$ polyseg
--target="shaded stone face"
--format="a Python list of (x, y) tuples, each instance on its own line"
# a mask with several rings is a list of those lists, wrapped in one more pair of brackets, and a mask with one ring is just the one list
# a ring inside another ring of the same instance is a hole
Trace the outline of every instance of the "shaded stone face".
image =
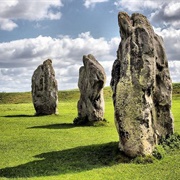
[(171, 113), (171, 107), (172, 85), (168, 67), (168, 64), (165, 52), (162, 38), (155, 34), (151, 26), (146, 17), (140, 14), (136, 13), (129, 17), (127, 13), (121, 11), (118, 16), (118, 21), (120, 28), (121, 41), (117, 53), (117, 58), (113, 64), (112, 73), (111, 85), (113, 92), (113, 100), (115, 112), (115, 120), (120, 140), (119, 145), (121, 150), (125, 152), (129, 156), (134, 157), (138, 155), (144, 155), (151, 154), (154, 149), (155, 145), (159, 142), (162, 137), (167, 137), (173, 133), (173, 119)]
[(44, 61), (42, 65), (38, 66), (38, 67), (34, 72), (33, 76), (32, 77), (32, 96), (34, 107), (36, 111), (36, 115), (44, 115), (57, 114), (58, 112), (57, 108), (58, 102), (58, 89), (57, 82), (55, 78), (55, 74), (54, 70), (52, 66), (52, 62), (49, 58), (48, 60)]
[(99, 121), (103, 120), (104, 112), (104, 104), (103, 89), (106, 79), (106, 77), (104, 69), (94, 57), (93, 55), (89, 55), (87, 56), (83, 56), (83, 62), (84, 66), (81, 67), (79, 71), (79, 78), (78, 85), (80, 92), (80, 99), (78, 102), (78, 118), (73, 122), (76, 124), (85, 124), (91, 122)]

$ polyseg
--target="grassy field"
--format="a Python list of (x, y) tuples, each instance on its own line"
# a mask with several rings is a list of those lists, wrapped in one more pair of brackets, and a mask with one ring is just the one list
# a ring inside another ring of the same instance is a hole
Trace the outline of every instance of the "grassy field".
[[(136, 164), (120, 153), (118, 161), (114, 158), (117, 153), (117, 147), (118, 137), (114, 123), (113, 107), (111, 97), (111, 92), (110, 88), (105, 88), (105, 94), (106, 108), (105, 117), (109, 122), (107, 126), (97, 127), (92, 127), (88, 126), (80, 127), (74, 126), (72, 122), (77, 115), (76, 105), (79, 95), (77, 90), (71, 91), (63, 91), (59, 92), (59, 115), (44, 116), (38, 117), (33, 116), (35, 112), (31, 101), (31, 97), (30, 93), (0, 93), (0, 179), (30, 179), (47, 180), (66, 179), (81, 180), (85, 179), (92, 180), (112, 180), (116, 179), (121, 180), (142, 180), (176, 180), (180, 179), (180, 150), (173, 151), (166, 155), (165, 158), (159, 161), (158, 160), (151, 164)], [(180, 93), (178, 84), (176, 84), (176, 89), (174, 89), (172, 109), (175, 121), (175, 131), (180, 133)]]

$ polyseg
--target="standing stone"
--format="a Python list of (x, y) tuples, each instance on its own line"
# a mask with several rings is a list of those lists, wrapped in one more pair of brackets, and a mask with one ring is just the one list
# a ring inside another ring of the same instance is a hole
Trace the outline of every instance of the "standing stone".
[(32, 96), (34, 107), (36, 111), (36, 115), (44, 115), (57, 114), (58, 112), (57, 108), (58, 102), (58, 89), (57, 82), (55, 78), (55, 72), (52, 66), (52, 62), (49, 58), (48, 60), (44, 61), (42, 65), (38, 66), (38, 67), (34, 72), (33, 76), (32, 77)]
[(94, 57), (94, 56), (90, 54), (87, 56), (83, 56), (83, 62), (84, 66), (81, 67), (79, 71), (79, 78), (78, 85), (80, 92), (80, 99), (77, 106), (78, 110), (78, 117), (74, 121), (75, 124), (93, 124), (94, 122), (101, 121), (103, 120), (104, 112), (104, 105), (103, 88), (105, 84), (106, 78), (105, 72), (103, 68), (99, 63)]
[(162, 38), (156, 34), (145, 16), (137, 13), (133, 14), (130, 18), (125, 12), (120, 12), (118, 15), (118, 20), (120, 28), (121, 41), (117, 53), (117, 58), (113, 64), (111, 84), (113, 92), (113, 100), (115, 112), (115, 121), (120, 140), (119, 145), (120, 149), (125, 152), (128, 156), (133, 157), (140, 155), (145, 155), (152, 154), (153, 149), (163, 137), (167, 137), (173, 133), (173, 119), (171, 113), (172, 84), (168, 67), (168, 63), (165, 52)]

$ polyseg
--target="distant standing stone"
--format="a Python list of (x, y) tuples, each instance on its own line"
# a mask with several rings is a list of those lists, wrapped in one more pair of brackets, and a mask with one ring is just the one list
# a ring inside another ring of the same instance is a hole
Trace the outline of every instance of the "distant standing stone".
[(172, 84), (168, 67), (168, 62), (166, 56), (162, 38), (156, 34), (145, 16), (136, 12), (130, 18), (126, 12), (120, 12), (118, 16), (118, 20), (120, 28), (121, 41), (117, 53), (117, 58), (114, 63), (112, 73), (111, 85), (113, 92), (113, 98), (115, 114), (115, 120), (120, 140), (119, 145), (120, 149), (125, 152), (128, 156), (133, 157), (140, 155), (146, 155), (151, 154), (154, 148), (163, 137), (165, 138), (172, 134), (174, 130), (173, 124), (173, 119), (171, 113)]
[(74, 121), (75, 124), (93, 124), (93, 123), (98, 121), (102, 121), (104, 116), (104, 103), (103, 88), (105, 84), (106, 80), (106, 77), (105, 72), (103, 68), (93, 55), (90, 54), (86, 56), (83, 56), (83, 62), (84, 66), (81, 67), (79, 71), (79, 78), (78, 85), (80, 92), (80, 99), (78, 102), (78, 117)]
[(32, 96), (34, 107), (36, 111), (36, 115), (44, 115), (57, 114), (58, 112), (57, 108), (58, 102), (58, 89), (57, 82), (55, 78), (55, 72), (52, 66), (52, 60), (48, 59), (49, 60), (44, 61), (42, 65), (38, 66), (38, 67), (34, 72), (33, 76), (32, 77)]

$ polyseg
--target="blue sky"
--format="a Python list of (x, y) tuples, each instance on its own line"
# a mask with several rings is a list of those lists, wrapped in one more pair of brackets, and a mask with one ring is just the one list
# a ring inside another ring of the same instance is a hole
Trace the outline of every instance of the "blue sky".
[[(91, 5), (87, 8), (84, 3), (86, 1), (80, 0), (62, 0), (62, 6), (58, 7), (52, 7), (54, 8), (49, 7), (55, 14), (59, 12), (61, 13), (60, 17), (57, 17), (57, 19), (43, 18), (39, 20), (35, 18), (31, 21), (29, 17), (23, 20), (23, 12), (22, 13), (22, 18), (17, 18), (19, 19), (14, 18), (13, 22), (15, 22), (18, 27), (17, 27), (10, 31), (1, 31), (1, 36), (0, 38), (1, 42), (15, 40), (25, 38), (29, 38), (36, 37), (40, 35), (45, 36), (50, 36), (56, 39), (60, 35), (68, 35), (75, 38), (81, 33), (90, 31), (94, 38), (103, 37), (110, 38), (118, 35), (117, 15), (118, 11), (113, 3), (108, 2), (100, 0), (104, 3), (95, 3)], [(40, 2), (47, 1), (47, 0), (39, 0)], [(49, 2), (53, 2), (53, 0), (48, 0)], [(32, 3), (28, 0), (26, 0), (30, 3)], [(42, 5), (39, 2), (38, 5)], [(22, 1), (24, 0), (17, 0)], [(51, 3), (48, 4), (51, 5)], [(8, 0), (11, 1), (13, 0)]]
[(161, 35), (164, 39), (171, 75), (173, 82), (180, 82), (180, 53), (179, 49), (180, 45), (180, 0), (128, 0), (40, 0), (1, 0), (0, 25), (0, 92), (10, 92), (31, 91), (31, 78), (34, 71), (38, 65), (42, 64), (44, 60), (51, 58), (58, 82), (59, 90), (77, 88), (79, 69), (82, 64), (82, 55), (92, 53), (103, 66), (107, 75), (107, 86), (111, 77), (111, 71), (113, 63), (116, 58), (116, 53), (120, 40), (119, 29), (117, 19), (117, 15), (119, 11), (125, 11), (130, 14), (137, 12), (141, 13), (147, 16), (157, 34)]

